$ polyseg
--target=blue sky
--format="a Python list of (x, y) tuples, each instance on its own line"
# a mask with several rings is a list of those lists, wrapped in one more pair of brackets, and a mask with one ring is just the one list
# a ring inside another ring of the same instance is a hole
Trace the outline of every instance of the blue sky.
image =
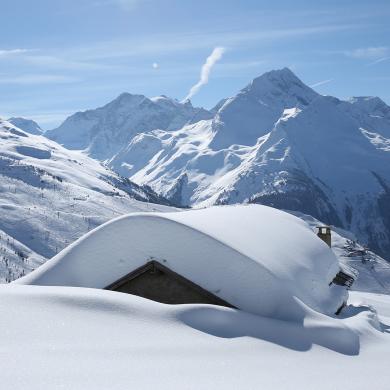
[(271, 1), (251, 0), (36, 0), (1, 0), (0, 37), (0, 113), (1, 117), (20, 116), (36, 119), (45, 129), (55, 127), (68, 115), (76, 111), (103, 105), (124, 91), (152, 96), (163, 94), (182, 100), (198, 80), (202, 65), (215, 47), (224, 47), (223, 55), (211, 70), (208, 84), (202, 86), (192, 98), (193, 104), (210, 108), (222, 98), (233, 95), (255, 77), (271, 69), (289, 67), (306, 83), (321, 93), (346, 98), (350, 96), (377, 95), (390, 105), (390, 2), (386, 0), (361, 1), (357, 0), (299, 1), (275, 0)]

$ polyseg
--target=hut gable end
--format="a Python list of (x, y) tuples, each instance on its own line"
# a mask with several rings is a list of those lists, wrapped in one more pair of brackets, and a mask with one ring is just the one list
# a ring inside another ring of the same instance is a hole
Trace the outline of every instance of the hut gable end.
[(159, 302), (169, 304), (182, 304), (197, 303), (210, 304), (229, 307), (234, 307), (234, 306), (168, 268), (157, 261), (153, 260), (134, 270), (120, 279), (106, 287), (105, 289), (135, 295)]

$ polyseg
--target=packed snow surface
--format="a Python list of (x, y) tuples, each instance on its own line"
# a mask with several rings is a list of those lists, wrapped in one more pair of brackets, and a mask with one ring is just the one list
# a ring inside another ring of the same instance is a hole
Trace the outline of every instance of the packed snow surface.
[(337, 258), (324, 242), (317, 237), (305, 222), (289, 214), (269, 207), (257, 205), (226, 206), (172, 213), (136, 213), (121, 217), (105, 224), (81, 238), (38, 269), (15, 283), (103, 288), (151, 260), (156, 260), (238, 308), (254, 313), (279, 318), (302, 318), (301, 302), (323, 313), (334, 314), (347, 298), (346, 289), (331, 283), (339, 269)]
[(1, 388), (17, 390), (70, 389), (74, 390), (125, 389), (229, 389), (255, 390), (260, 388), (282, 390), (311, 389), (385, 390), (389, 389), (388, 358), (390, 347), (390, 296), (365, 293), (352, 293), (352, 302), (343, 318), (332, 318), (314, 311), (302, 304), (303, 319), (295, 322), (270, 319), (233, 309), (208, 305), (165, 305), (127, 294), (93, 289), (61, 287), (21, 286), (12, 284), (0, 287), (0, 344)]

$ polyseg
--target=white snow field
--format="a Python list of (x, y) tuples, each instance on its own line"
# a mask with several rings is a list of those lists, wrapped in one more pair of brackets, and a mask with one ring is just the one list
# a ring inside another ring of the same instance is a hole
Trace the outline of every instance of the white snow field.
[(35, 271), (15, 282), (27, 284), (104, 288), (151, 260), (155, 260), (240, 309), (253, 313), (275, 318), (301, 319), (303, 314), (301, 301), (313, 309), (326, 314), (334, 314), (347, 299), (347, 288), (331, 283), (340, 269), (337, 258), (326, 244), (316, 236), (310, 227), (300, 219), (282, 211), (261, 205), (238, 205), (214, 207), (201, 210), (171, 213), (135, 213), (115, 219), (97, 228), (75, 242)]
[[(353, 306), (349, 306), (343, 318), (333, 318), (314, 311), (302, 304), (303, 318), (299, 321), (284, 321), (258, 316), (234, 309), (209, 305), (165, 305), (127, 294), (86, 288), (26, 286), (12, 284), (0, 286), (0, 335), (1, 388), (17, 390), (69, 389), (73, 390), (124, 389), (245, 389), (267, 389), (286, 390), (308, 389), (389, 390), (388, 358), (390, 347), (390, 296), (364, 293), (352, 293)], [(378, 307), (379, 315), (369, 306)]]

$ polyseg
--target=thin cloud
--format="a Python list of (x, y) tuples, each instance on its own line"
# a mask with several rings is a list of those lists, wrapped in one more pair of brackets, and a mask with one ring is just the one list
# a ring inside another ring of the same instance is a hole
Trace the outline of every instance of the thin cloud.
[(0, 57), (5, 57), (15, 55), (23, 54), (29, 52), (33, 51), (29, 49), (17, 49), (1, 50), (0, 48)]
[(14, 57), (13, 61), (30, 65), (41, 69), (84, 70), (115, 70), (120, 68), (119, 66), (108, 64), (104, 64), (78, 60), (73, 60), (69, 57), (64, 58), (60, 55), (58, 56), (45, 53), (41, 50), (35, 49), (13, 49), (11, 50), (0, 50), (0, 60), (5, 58), (10, 61), (10, 57)]
[(329, 83), (334, 80), (332, 79), (326, 79), (328, 80), (323, 80), (315, 83), (309, 86), (312, 88), (313, 88)]
[(199, 81), (194, 85), (191, 88), (188, 94), (185, 98), (184, 101), (192, 98), (200, 89), (204, 85), (208, 83), (211, 71), (214, 66), (222, 57), (226, 49), (222, 47), (216, 47), (208, 57), (202, 67)]
[(380, 58), (374, 61), (367, 64), (367, 66), (375, 65), (382, 62), (390, 60), (390, 56), (386, 57)]
[[(262, 42), (267, 44), (271, 41), (276, 41), (308, 36), (335, 33), (346, 30), (360, 29), (361, 25), (342, 24), (344, 25), (322, 25), (307, 27), (286, 28), (278, 29), (244, 30), (232, 32), (228, 31), (189, 32), (181, 35), (168, 33), (164, 34), (152, 34), (134, 39), (122, 39), (106, 41), (101, 41), (87, 46), (74, 47), (70, 49), (66, 50), (66, 58), (76, 58), (80, 61), (87, 61), (106, 60), (118, 58), (123, 58), (138, 57), (142, 55), (156, 55), (162, 53), (165, 55), (182, 51), (203, 49), (219, 45), (233, 47), (240, 46), (238, 47), (257, 45)], [(62, 55), (64, 55), (64, 49), (62, 49)]]
[(390, 53), (389, 48), (384, 46), (379, 46), (381, 47), (374, 47), (360, 48), (352, 50), (346, 51), (343, 53), (347, 56), (354, 58), (363, 59), (367, 59), (376, 60), (385, 57)]
[(77, 78), (60, 75), (45, 75), (39, 74), (37, 75), (28, 75), (14, 76), (0, 77), (0, 84), (18, 84), (22, 85), (29, 84), (54, 84), (73, 83), (81, 80)]
[(113, 70), (119, 67), (112, 65), (91, 63), (91, 62), (80, 61), (62, 58), (51, 55), (33, 55), (29, 54), (23, 56), (22, 60), (34, 66), (49, 69), (79, 70), (100, 70), (102, 69)]

